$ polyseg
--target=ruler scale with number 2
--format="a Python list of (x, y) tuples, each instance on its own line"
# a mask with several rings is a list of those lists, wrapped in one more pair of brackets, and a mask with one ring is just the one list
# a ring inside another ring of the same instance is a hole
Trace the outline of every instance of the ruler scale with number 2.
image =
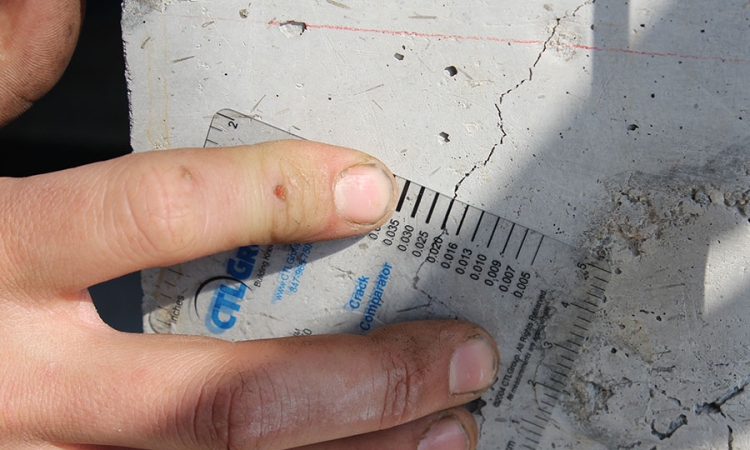
[[(235, 341), (251, 339), (331, 333), (365, 333), (389, 323), (434, 318), (463, 319), (484, 326), (499, 343), (502, 361), (497, 382), (474, 406), (481, 428), (480, 449), (539, 449), (554, 409), (564, 391), (600, 306), (611, 274), (606, 262), (540, 233), (427, 188), (412, 181), (397, 177), (399, 195), (396, 212), (386, 224), (365, 236), (330, 242), (309, 244), (249, 246), (175, 266), (144, 271), (144, 325), (147, 332), (209, 335)], [(225, 109), (214, 115), (204, 147), (248, 145), (266, 141), (300, 138), (237, 112)]]

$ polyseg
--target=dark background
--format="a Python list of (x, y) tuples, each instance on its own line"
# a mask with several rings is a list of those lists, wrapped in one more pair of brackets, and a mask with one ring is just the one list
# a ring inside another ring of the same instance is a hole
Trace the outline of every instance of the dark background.
[[(65, 169), (130, 153), (128, 100), (120, 23), (120, 0), (98, 0), (87, 2), (86, 15), (77, 48), (66, 71), (57, 85), (22, 116), (0, 131), (0, 176), (22, 177)], [(90, 288), (91, 292), (101, 316), (114, 328), (125, 331), (143, 331), (140, 316), (140, 277), (137, 273)]]

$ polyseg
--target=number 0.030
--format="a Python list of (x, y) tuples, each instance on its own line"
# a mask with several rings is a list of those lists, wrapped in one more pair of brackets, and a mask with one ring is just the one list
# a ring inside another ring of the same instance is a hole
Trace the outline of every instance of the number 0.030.
[(396, 247), (401, 251), (406, 252), (413, 236), (414, 227), (410, 225), (405, 225), (402, 231), (399, 239), (400, 243)]

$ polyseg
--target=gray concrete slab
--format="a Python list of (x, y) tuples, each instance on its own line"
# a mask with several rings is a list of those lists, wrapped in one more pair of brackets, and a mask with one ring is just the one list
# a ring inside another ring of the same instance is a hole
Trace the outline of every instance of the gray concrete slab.
[[(576, 246), (582, 246), (606, 256), (615, 268), (607, 299), (550, 426), (538, 448), (645, 449), (750, 448), (746, 387), (750, 379), (749, 298), (750, 192), (750, 5), (744, 0), (708, 4), (695, 1), (515, 1), (413, 2), (337, 1), (129, 1), (125, 2), (123, 24), (130, 86), (133, 148), (137, 151), (202, 145), (211, 116), (223, 107), (235, 109), (307, 138), (365, 150), (381, 158), (398, 174)], [(486, 439), (479, 447), (494, 448)]]

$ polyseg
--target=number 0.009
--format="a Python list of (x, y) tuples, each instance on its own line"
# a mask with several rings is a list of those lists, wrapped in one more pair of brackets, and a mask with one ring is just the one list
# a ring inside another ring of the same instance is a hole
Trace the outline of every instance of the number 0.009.
[(487, 278), (483, 281), (486, 285), (491, 287), (494, 286), (497, 280), (499, 272), (501, 267), (501, 263), (497, 260), (492, 260), (492, 261), (487, 273)]

